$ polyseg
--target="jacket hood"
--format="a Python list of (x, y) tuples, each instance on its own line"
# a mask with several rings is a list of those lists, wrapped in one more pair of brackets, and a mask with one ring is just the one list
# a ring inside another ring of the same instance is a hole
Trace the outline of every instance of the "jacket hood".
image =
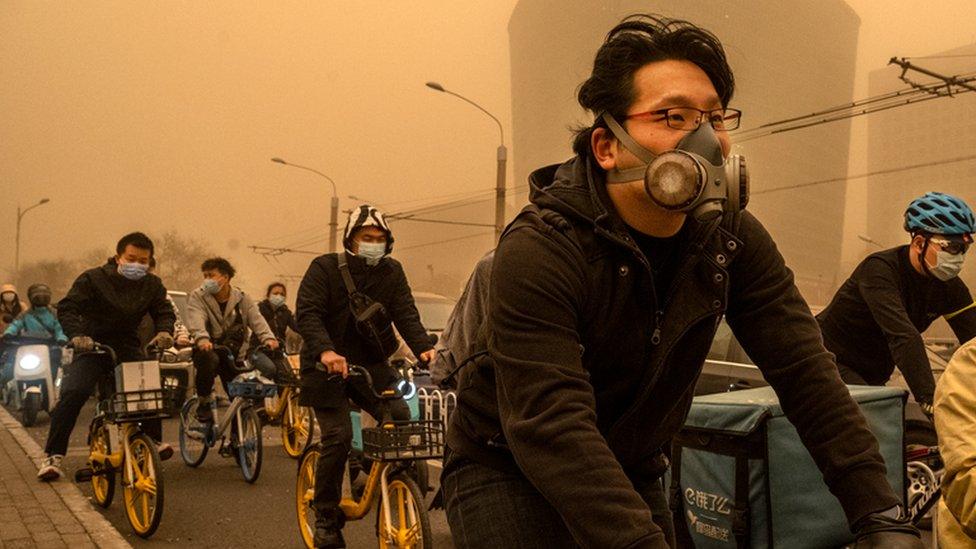
[(0, 288), (0, 293), (13, 292), (19, 300), (19, 295), (15, 286), (15, 285), (7, 283), (9, 284), (3, 284)]
[(538, 207), (553, 210), (568, 218), (590, 224), (599, 229), (619, 234), (626, 234), (628, 230), (626, 225), (616, 212), (606, 191), (605, 172), (589, 160), (577, 156), (561, 164), (551, 165), (534, 171), (529, 177), (530, 187), (530, 201)]

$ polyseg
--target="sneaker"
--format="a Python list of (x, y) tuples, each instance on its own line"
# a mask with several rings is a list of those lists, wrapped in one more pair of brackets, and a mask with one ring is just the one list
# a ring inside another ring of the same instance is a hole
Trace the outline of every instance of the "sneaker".
[(168, 443), (163, 442), (157, 445), (157, 450), (159, 457), (161, 461), (165, 461), (171, 458), (174, 454), (174, 450), (172, 446)]
[(205, 424), (212, 423), (213, 421), (213, 411), (210, 406), (210, 402), (206, 403), (200, 403), (196, 409), (196, 418), (198, 422)]
[(340, 529), (334, 528), (328, 528), (321, 526), (317, 526), (314, 535), (313, 544), (316, 549), (344, 549), (346, 546)]
[(38, 472), (37, 477), (41, 480), (47, 482), (58, 480), (64, 476), (64, 473), (61, 467), (63, 456), (56, 454), (46, 458)]

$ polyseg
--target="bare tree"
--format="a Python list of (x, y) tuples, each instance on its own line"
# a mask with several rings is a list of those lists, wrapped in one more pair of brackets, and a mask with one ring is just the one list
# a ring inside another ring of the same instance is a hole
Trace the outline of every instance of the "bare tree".
[(157, 262), (156, 273), (163, 281), (167, 289), (171, 290), (188, 291), (199, 285), (201, 281), (200, 266), (205, 259), (215, 255), (209, 248), (207, 244), (192, 238), (182, 236), (174, 231), (169, 231), (154, 239), (155, 247), (155, 255)]

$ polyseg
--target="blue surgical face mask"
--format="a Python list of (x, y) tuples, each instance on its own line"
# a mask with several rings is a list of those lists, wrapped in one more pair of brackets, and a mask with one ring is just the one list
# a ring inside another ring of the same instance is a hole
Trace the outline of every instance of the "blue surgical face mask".
[(277, 294), (273, 294), (268, 297), (268, 301), (275, 307), (280, 307), (284, 304), (286, 299), (284, 295)]
[(935, 266), (928, 265), (929, 272), (937, 279), (944, 282), (952, 279), (958, 276), (963, 266), (965, 258), (965, 254), (953, 254), (943, 251), (937, 251), (937, 258)]
[(145, 276), (148, 272), (149, 266), (145, 264), (137, 263), (120, 263), (118, 267), (118, 271), (121, 275), (130, 280), (139, 280)]
[(383, 242), (359, 242), (357, 255), (364, 258), (369, 266), (376, 265), (386, 254), (387, 243)]
[(211, 278), (206, 278), (203, 283), (201, 287), (204, 292), (213, 295), (219, 293), (221, 289), (221, 285), (215, 280)]

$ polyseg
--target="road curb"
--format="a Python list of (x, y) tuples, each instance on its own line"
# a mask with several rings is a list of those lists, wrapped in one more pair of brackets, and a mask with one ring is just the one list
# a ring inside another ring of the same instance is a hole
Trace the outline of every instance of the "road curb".
[[(88, 499), (72, 481), (66, 479), (61, 481), (50, 484), (54, 491), (58, 494), (64, 505), (84, 528), (91, 539), (98, 547), (106, 549), (120, 549), (132, 547), (107, 519), (96, 511)], [(0, 421), (36, 467), (40, 467), (45, 455), (43, 451), (22, 426), (4, 407), (0, 406)]]

